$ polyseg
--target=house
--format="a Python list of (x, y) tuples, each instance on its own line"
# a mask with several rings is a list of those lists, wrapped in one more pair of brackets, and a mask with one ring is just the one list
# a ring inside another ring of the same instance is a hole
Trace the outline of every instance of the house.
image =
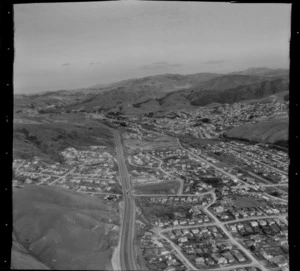
[(187, 225), (187, 222), (184, 220), (180, 221), (179, 224), (180, 226), (184, 226)]
[(240, 230), (244, 228), (244, 225), (240, 223), (237, 225), (238, 230)]
[(258, 226), (258, 222), (256, 221), (251, 221), (250, 223), (252, 227), (257, 227)]
[(259, 223), (262, 227), (263, 226), (267, 225), (267, 222), (264, 220), (260, 220)]
[(203, 257), (198, 257), (195, 259), (195, 263), (198, 265), (204, 265), (205, 263), (205, 261)]
[[(167, 255), (170, 254), (170, 251), (166, 250), (161, 250), (161, 253), (160, 253), (163, 257), (163, 255)], [(160, 245), (160, 247), (161, 247), (161, 246)]]
[(229, 225), (230, 230), (233, 232), (237, 232), (237, 229), (235, 225)]
[(190, 226), (194, 226), (196, 224), (195, 221), (188, 221), (188, 225)]
[(228, 263), (226, 258), (224, 257), (220, 257), (217, 262), (219, 264), (227, 264)]
[(182, 237), (178, 239), (178, 241), (184, 243), (182, 242), (187, 242), (188, 240), (188, 238), (186, 237)]
[(262, 251), (261, 254), (266, 260), (269, 260), (273, 258), (273, 256), (269, 254), (265, 251)]
[(245, 258), (239, 251), (235, 250), (232, 252), (236, 255), (234, 255), (239, 262), (244, 262), (246, 259)]
[(182, 231), (184, 236), (185, 235), (190, 234), (190, 233), (189, 229), (183, 229)]
[(174, 259), (171, 259), (166, 262), (168, 266), (173, 265), (177, 262), (176, 259), (172, 258)]
[(206, 261), (207, 265), (211, 266), (215, 265), (215, 263), (212, 258), (208, 257), (210, 258), (206, 258)]
[(178, 220), (174, 220), (173, 223), (174, 226), (177, 226), (178, 224)]
[(233, 256), (232, 256), (229, 252), (226, 256), (228, 263), (233, 263), (235, 260)]
[(194, 234), (199, 233), (199, 229), (197, 228), (193, 228), (195, 229), (191, 229), (191, 232)]

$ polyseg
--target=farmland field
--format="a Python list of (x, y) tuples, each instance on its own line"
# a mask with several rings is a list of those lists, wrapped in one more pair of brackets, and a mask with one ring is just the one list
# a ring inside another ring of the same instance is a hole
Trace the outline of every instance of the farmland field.
[(142, 185), (136, 185), (135, 184), (134, 189), (137, 194), (176, 194), (180, 186), (180, 183), (176, 181), (169, 181), (165, 182), (162, 182), (150, 184)]
[(138, 148), (142, 150), (150, 150), (162, 148), (178, 148), (178, 146), (177, 141), (173, 138), (165, 136), (160, 136), (151, 141), (142, 140), (138, 139), (126, 139), (125, 142), (125, 146), (130, 149), (136, 149)]
[(245, 197), (241, 197), (237, 196), (235, 201), (234, 204), (237, 208), (247, 208), (256, 207), (260, 207), (262, 204), (255, 200), (250, 198)]

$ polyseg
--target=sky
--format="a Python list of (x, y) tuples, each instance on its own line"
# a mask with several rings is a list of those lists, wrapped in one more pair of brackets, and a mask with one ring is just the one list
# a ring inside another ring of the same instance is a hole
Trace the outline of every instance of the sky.
[(290, 15), (291, 11), (291, 4), (241, 4), (198, 2), (113, 1), (107, 2), (59, 3), (27, 4), (14, 4), (14, 14), (15, 32), (14, 89), (15, 93), (25, 94), (64, 89), (73, 89), (120, 81), (126, 79), (166, 73), (186, 74), (204, 72), (226, 73), (254, 67), (289, 68)]

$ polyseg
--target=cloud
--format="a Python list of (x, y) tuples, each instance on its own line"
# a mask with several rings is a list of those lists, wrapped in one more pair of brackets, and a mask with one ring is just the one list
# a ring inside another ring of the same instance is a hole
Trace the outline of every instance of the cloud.
[(95, 62), (90, 62), (89, 65), (98, 65), (102, 63), (99, 61)]
[(213, 64), (211, 65), (217, 64), (221, 64), (226, 62), (226, 60), (215, 60), (211, 61), (206, 61), (202, 63), (207, 64), (211, 64), (209, 65)]
[(159, 68), (160, 69), (165, 68), (163, 69), (170, 68), (179, 67), (183, 64), (177, 63), (161, 62), (157, 62), (153, 63), (146, 65), (141, 66), (140, 68), (146, 70), (150, 70)]
[(152, 65), (167, 65), (170, 63), (166, 62), (154, 62), (156, 63), (152, 63)]
[(60, 66), (69, 66), (73, 64), (70, 63), (64, 63)]

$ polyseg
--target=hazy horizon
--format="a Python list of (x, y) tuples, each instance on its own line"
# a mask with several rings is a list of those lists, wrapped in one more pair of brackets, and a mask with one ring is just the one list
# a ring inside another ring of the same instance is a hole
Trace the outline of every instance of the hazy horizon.
[(169, 2), (111, 1), (105, 2), (28, 4), (14, 5), (15, 25), (15, 47), (14, 84), (15, 94), (26, 94), (65, 89), (73, 89), (101, 84), (107, 84), (124, 80), (160, 74), (185, 74), (205, 72), (226, 73), (247, 69), (251, 67), (289, 68), (290, 12), (291, 4), (242, 4), (187, 2)]

